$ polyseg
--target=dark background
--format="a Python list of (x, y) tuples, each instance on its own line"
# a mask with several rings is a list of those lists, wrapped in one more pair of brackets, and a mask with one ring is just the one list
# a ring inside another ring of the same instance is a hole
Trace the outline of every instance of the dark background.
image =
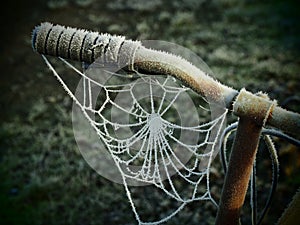
[[(2, 3), (1, 14), (0, 63), (1, 67), (0, 96), (1, 117), (0, 142), (0, 224), (135, 224), (134, 219), (122, 186), (109, 182), (90, 169), (79, 153), (72, 133), (71, 114), (71, 102), (41, 59), (31, 48), (31, 32), (34, 27), (44, 21), (116, 34), (121, 34), (133, 39), (158, 39), (172, 42), (185, 46), (199, 55), (210, 67), (219, 81), (237, 89), (244, 87), (253, 92), (261, 90), (267, 93), (281, 104), (291, 97), (295, 99), (299, 98), (300, 86), (300, 26), (299, 5), (296, 1), (237, 1), (233, 0), (207, 1), (122, 1), (94, 0), (44, 1), (9, 1)], [(280, 183), (272, 206), (265, 220), (265, 224), (271, 224), (276, 221), (300, 184), (300, 160), (299, 149), (276, 138), (275, 143), (279, 150), (279, 158), (281, 165)], [(188, 207), (168, 224), (214, 224), (215, 211), (211, 206), (204, 207), (201, 202)], [(258, 156), (258, 191), (261, 208), (266, 198), (270, 183), (271, 163), (262, 146)], [(143, 215), (147, 219), (162, 215), (165, 209), (159, 206), (155, 212)], [(299, 102), (294, 100), (284, 106), (299, 112)], [(242, 218), (245, 224), (251, 224), (247, 204)], [(223, 176), (219, 170), (219, 186), (214, 189), (218, 197)], [(72, 83), (72, 77), (65, 77)]]

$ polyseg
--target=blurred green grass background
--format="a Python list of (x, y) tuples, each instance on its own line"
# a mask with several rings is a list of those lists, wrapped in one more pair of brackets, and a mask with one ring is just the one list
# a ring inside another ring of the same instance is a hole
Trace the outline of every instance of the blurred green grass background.
[[(31, 32), (33, 27), (44, 21), (116, 34), (124, 35), (133, 39), (156, 39), (174, 42), (190, 49), (199, 55), (209, 66), (219, 81), (237, 89), (244, 87), (253, 92), (261, 90), (278, 100), (279, 104), (289, 97), (300, 97), (300, 7), (296, 0), (283, 1), (275, 0), (271, 1), (203, 0), (146, 1), (104, 0), (72, 0), (66, 1), (51, 0), (45, 1), (32, 0), (28, 1), (9, 1), (2, 6), (0, 57), (1, 69), (0, 96), (1, 112), (0, 149), (0, 225), (67, 224), (81, 225), (100, 224), (135, 224), (134, 217), (122, 186), (111, 182), (101, 177), (88, 166), (77, 148), (73, 135), (71, 120), (71, 101), (46, 67), (41, 58), (31, 48)], [(275, 144), (279, 147), (281, 168), (280, 184), (272, 207), (264, 223), (271, 224), (276, 221), (293, 194), (300, 185), (300, 150), (277, 139)], [(189, 207), (167, 224), (213, 224), (215, 213), (213, 209), (199, 202)], [(264, 182), (264, 177), (270, 177), (270, 171), (260, 173), (258, 169), (258, 175), (262, 176), (260, 183), (260, 193), (266, 197), (265, 189), (269, 184)], [(269, 159), (262, 152), (259, 168), (265, 170), (271, 167)], [(250, 224), (249, 214), (243, 213), (243, 224)], [(299, 104), (291, 104), (287, 106), (299, 112)], [(65, 76), (72, 85), (77, 85), (71, 76)], [(217, 183), (222, 184), (222, 171), (219, 175)], [(159, 207), (157, 214), (163, 215), (163, 208)], [(60, 72), (64, 74), (64, 67)]]

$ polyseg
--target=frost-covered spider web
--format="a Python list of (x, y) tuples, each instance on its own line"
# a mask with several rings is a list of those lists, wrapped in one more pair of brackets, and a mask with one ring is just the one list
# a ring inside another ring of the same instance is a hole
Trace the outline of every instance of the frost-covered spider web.
[[(64, 63), (81, 77), (75, 93), (71, 91), (62, 78), (55, 70), (47, 59), (43, 56), (46, 62), (54, 74), (74, 101), (73, 114), (73, 124), (75, 137), (81, 152), (88, 163), (101, 175), (113, 181), (123, 184), (134, 214), (139, 224), (157, 224), (167, 221), (180, 211), (187, 204), (194, 201), (207, 200), (217, 205), (211, 194), (209, 177), (212, 160), (215, 156), (220, 133), (225, 121), (227, 111), (223, 109), (217, 113), (211, 118), (211, 109), (208, 103), (172, 77), (155, 75), (151, 76), (142, 74), (137, 71), (128, 73), (112, 65), (103, 64), (100, 60), (95, 62), (82, 72), (66, 61), (61, 59)], [(141, 218), (139, 211), (132, 196), (130, 186), (145, 186), (151, 185), (159, 189), (166, 197), (176, 202), (175, 207), (170, 213), (151, 222), (144, 222), (148, 218)]]

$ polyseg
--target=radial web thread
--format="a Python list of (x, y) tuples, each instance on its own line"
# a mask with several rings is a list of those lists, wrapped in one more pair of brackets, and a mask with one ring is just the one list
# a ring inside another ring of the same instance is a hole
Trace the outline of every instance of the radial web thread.
[[(225, 110), (219, 115), (207, 122), (199, 118), (190, 123), (190, 113), (196, 114), (193, 110), (186, 108), (183, 104), (189, 96), (190, 89), (181, 85), (172, 77), (148, 76), (139, 73), (129, 74), (103, 69), (93, 68), (93, 64), (85, 72), (81, 72), (68, 62), (62, 59), (66, 66), (76, 72), (81, 78), (81, 88), (77, 95), (73, 93), (44, 55), (43, 57), (46, 63), (63, 87), (80, 109), (91, 126), (95, 131), (116, 164), (110, 167), (116, 167), (119, 172), (134, 214), (138, 224), (159, 224), (167, 221), (180, 211), (185, 205), (193, 201), (208, 200), (217, 205), (210, 192), (210, 167), (219, 144), (218, 140), (225, 121), (227, 111)], [(130, 190), (130, 185), (153, 185), (164, 192), (167, 197), (172, 199), (179, 203), (177, 208), (172, 213), (155, 221), (144, 222), (139, 213)], [(181, 107), (184, 113), (176, 112)], [(196, 105), (197, 110), (205, 110)], [(96, 79), (100, 76), (106, 79)]]

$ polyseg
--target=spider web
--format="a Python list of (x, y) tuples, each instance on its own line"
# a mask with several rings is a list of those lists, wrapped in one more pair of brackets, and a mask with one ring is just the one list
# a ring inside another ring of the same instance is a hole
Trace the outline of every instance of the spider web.
[[(199, 109), (207, 114), (210, 110), (202, 106), (196, 107), (190, 96), (191, 90), (183, 86), (171, 76), (147, 76), (137, 72), (129, 74), (121, 71), (112, 66), (104, 66), (103, 63), (96, 62), (88, 67), (88, 69), (82, 72), (66, 61), (61, 59), (65, 64), (79, 75), (81, 79), (75, 94), (69, 88), (47, 59), (43, 56), (48, 66), (73, 100), (77, 108), (89, 124), (90, 131), (97, 133), (97, 137), (102, 142), (92, 140), (99, 145), (86, 147), (81, 151), (87, 162), (100, 174), (109, 179), (123, 184), (137, 222), (141, 224), (159, 224), (165, 222), (174, 216), (187, 204), (194, 201), (209, 200), (216, 206), (218, 205), (211, 195), (209, 177), (210, 167), (218, 146), (219, 135), (224, 124), (227, 111), (223, 111), (206, 123), (203, 118), (199, 118)], [(166, 196), (178, 203), (172, 213), (152, 222), (143, 222), (138, 211), (129, 186), (144, 186), (151, 185), (163, 191)], [(82, 124), (77, 124), (77, 130), (82, 129)], [(86, 135), (86, 130), (80, 132)], [(202, 100), (201, 104), (208, 104)]]

